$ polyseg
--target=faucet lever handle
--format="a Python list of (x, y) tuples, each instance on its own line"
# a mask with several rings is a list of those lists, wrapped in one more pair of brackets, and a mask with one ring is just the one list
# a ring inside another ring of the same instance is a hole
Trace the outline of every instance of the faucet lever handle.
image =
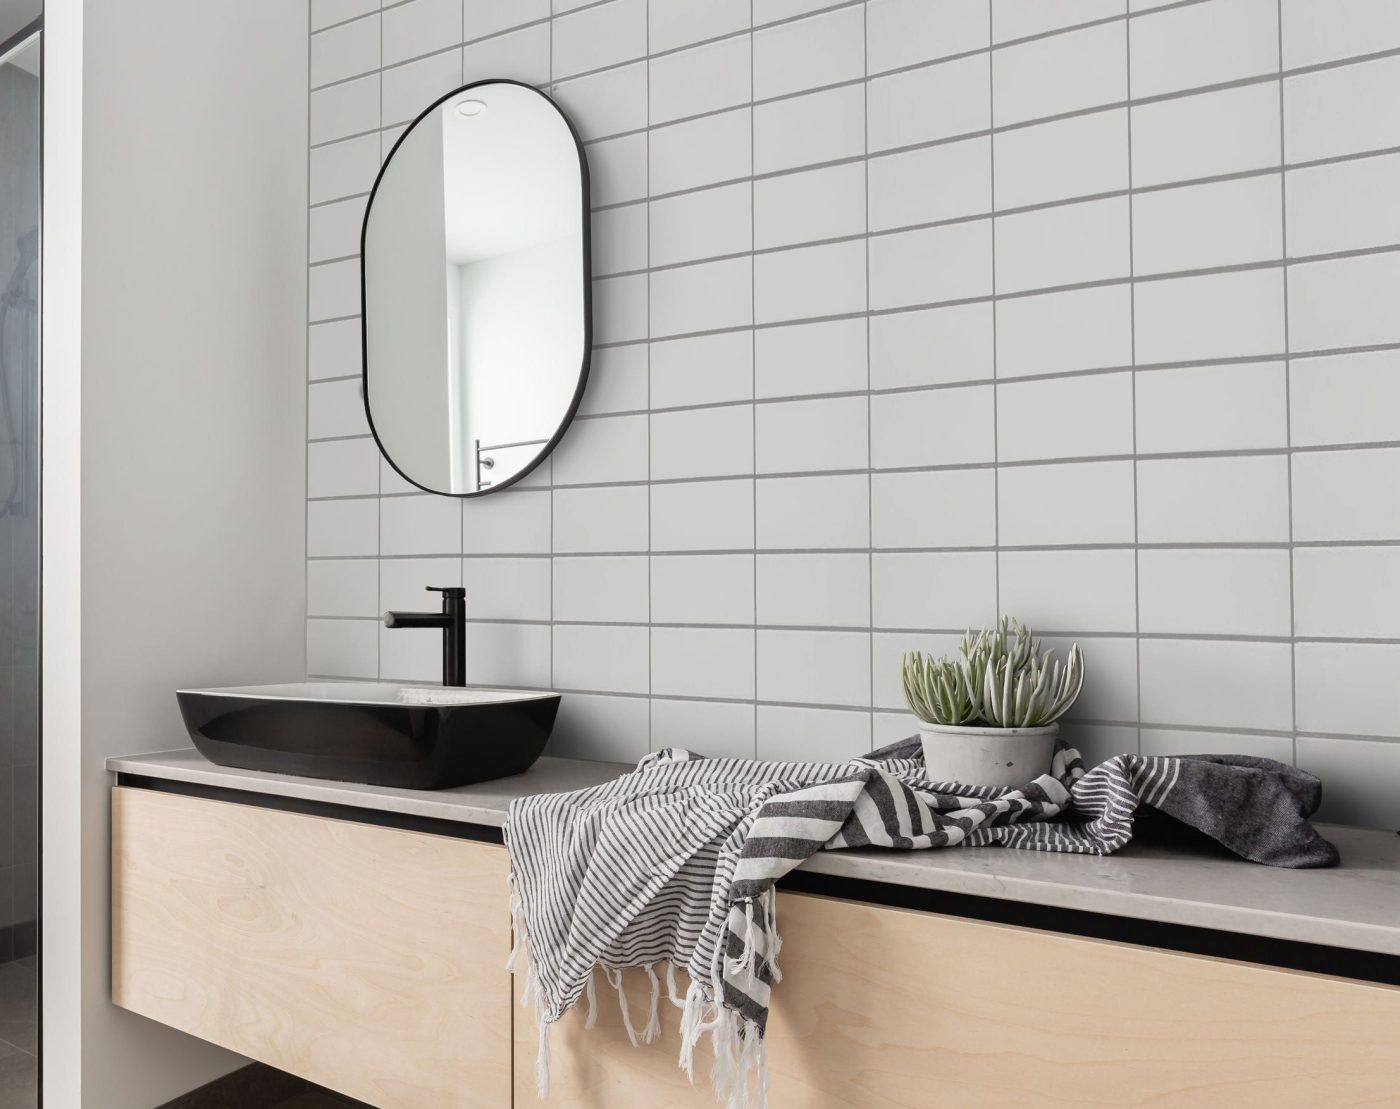
[(426, 586), (424, 591), (434, 591), (443, 593), (446, 598), (455, 598), (460, 599), (465, 597), (465, 588), (458, 586), (446, 587)]

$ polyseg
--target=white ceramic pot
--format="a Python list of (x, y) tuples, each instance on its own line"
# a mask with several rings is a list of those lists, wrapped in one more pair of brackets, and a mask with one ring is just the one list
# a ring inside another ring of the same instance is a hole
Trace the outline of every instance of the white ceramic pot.
[(1038, 728), (997, 728), (955, 725), (920, 724), (920, 732), (928, 777), (935, 782), (951, 781), (980, 786), (1023, 786), (1050, 770), (1059, 728), (1058, 723)]

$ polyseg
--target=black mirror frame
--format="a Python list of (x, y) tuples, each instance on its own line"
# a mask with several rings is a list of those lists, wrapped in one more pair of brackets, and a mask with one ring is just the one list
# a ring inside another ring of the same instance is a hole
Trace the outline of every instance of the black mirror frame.
[[(591, 365), (593, 338), (591, 250), (591, 211), (589, 167), (581, 138), (573, 122), (553, 98), (536, 86), (507, 78), (487, 78), (457, 87), (434, 100), (404, 129), (383, 161), (368, 197), (360, 237), (360, 264), (362, 396), (367, 422), (380, 454), (401, 478), (423, 492), (464, 499), (483, 496), (504, 490), (524, 479), (550, 456), (574, 420), (586, 388)], [(373, 204), (385, 174), (400, 146), (416, 126), (445, 102), (469, 90), (487, 85), (511, 85), (531, 90), (547, 102), (564, 122), (574, 143), (579, 162), (581, 199), (583, 346), (581, 365), (574, 395), (554, 434), (531, 462), (505, 481), (473, 492), (453, 493), (431, 488), (413, 479), (400, 468), (387, 450), (375, 427), (370, 405), (367, 321), (366, 239)]]

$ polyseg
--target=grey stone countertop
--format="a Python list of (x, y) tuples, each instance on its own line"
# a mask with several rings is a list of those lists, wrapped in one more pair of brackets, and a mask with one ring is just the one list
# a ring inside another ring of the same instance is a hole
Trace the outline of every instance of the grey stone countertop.
[[(807, 872), (1142, 919), (1400, 956), (1400, 837), (1394, 833), (1327, 825), (1320, 829), (1340, 849), (1342, 865), (1322, 870), (1284, 870), (1249, 863), (1214, 852), (1134, 844), (1109, 857), (1054, 854), (993, 847), (906, 852), (869, 849), (822, 853), (801, 865)], [(107, 769), (113, 772), (493, 827), (502, 826), (510, 800), (528, 794), (574, 790), (606, 782), (630, 768), (625, 765), (545, 757), (526, 774), (451, 790), (427, 792), (296, 777), (215, 766), (190, 747), (166, 752), (108, 759)]]

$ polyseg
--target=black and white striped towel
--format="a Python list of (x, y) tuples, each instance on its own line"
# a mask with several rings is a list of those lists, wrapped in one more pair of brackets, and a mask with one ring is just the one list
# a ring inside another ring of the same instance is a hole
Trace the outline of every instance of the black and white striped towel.
[[(534, 1007), (541, 1037), (536, 1075), (542, 1098), (548, 1090), (548, 1028), (586, 994), (592, 1024), (597, 970), (617, 992), (629, 1038), (648, 1042), (658, 1034), (661, 993), (682, 1010), (680, 1064), (693, 1078), (692, 1053), (702, 1034), (713, 1035), (715, 1092), (732, 1106), (747, 1104), (752, 1076), (759, 1107), (765, 1102), (766, 1080), (762, 1040), (780, 944), (774, 918), (774, 883), (818, 850), (873, 846), (902, 849), (996, 844), (1036, 850), (1100, 855), (1115, 851), (1131, 839), (1135, 810), (1148, 804), (1208, 833), (1245, 858), (1282, 866), (1332, 866), (1337, 852), (1307, 824), (1321, 797), (1317, 778), (1271, 761), (1222, 755), (1178, 758), (1119, 755), (1087, 772), (1076, 750), (1059, 748), (1050, 773), (1017, 790), (928, 782), (917, 738), (840, 765), (704, 758), (676, 748), (654, 752), (614, 782), (571, 793), (523, 797), (511, 803), (507, 822), (515, 948), (528, 954), (526, 1002)], [(651, 1008), (640, 1030), (631, 1020), (620, 973), (640, 967), (651, 982)], [(679, 995), (675, 968), (687, 971), (691, 985)]]

